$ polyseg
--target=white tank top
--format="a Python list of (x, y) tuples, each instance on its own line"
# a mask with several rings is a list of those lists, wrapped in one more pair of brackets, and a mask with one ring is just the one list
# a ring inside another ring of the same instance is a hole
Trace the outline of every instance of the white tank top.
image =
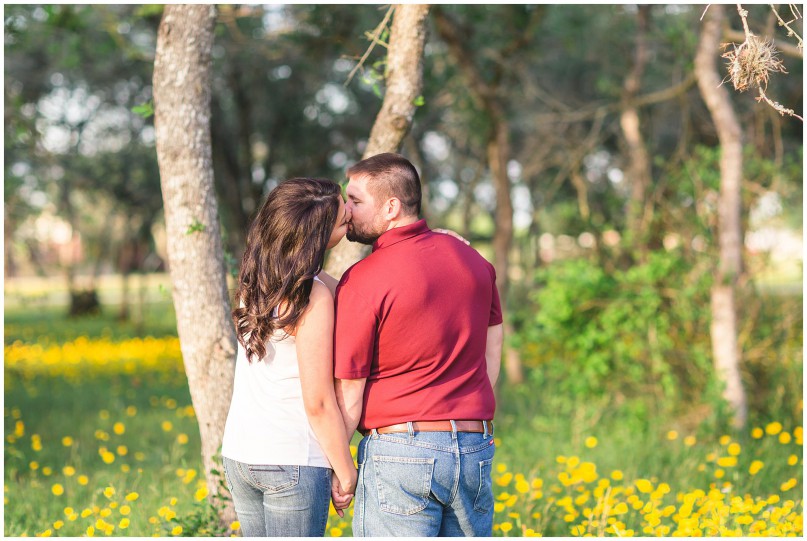
[(308, 421), (303, 404), (295, 337), (291, 336), (284, 338), (282, 331), (278, 331), (266, 343), (266, 354), (262, 359), (248, 363), (244, 347), (239, 342), (237, 356), (232, 400), (225, 427), (222, 446), (222, 456), (247, 464), (300, 465), (331, 468), (329, 463)]

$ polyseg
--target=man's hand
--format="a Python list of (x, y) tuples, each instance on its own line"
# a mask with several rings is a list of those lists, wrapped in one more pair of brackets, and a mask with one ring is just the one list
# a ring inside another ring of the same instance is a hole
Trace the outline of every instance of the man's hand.
[(348, 508), (353, 498), (355, 490), (355, 484), (350, 490), (354, 492), (346, 492), (342, 487), (336, 475), (332, 475), (332, 479), (331, 496), (334, 507), (340, 519), (344, 517), (344, 509)]

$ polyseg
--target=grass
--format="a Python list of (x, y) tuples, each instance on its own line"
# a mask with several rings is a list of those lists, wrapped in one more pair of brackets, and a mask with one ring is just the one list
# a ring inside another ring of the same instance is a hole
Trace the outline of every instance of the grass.
[[(154, 338), (145, 340), (135, 337), (136, 328), (115, 322), (116, 309), (94, 318), (64, 319), (63, 308), (40, 310), (36, 315), (20, 309), (5, 310), (4, 497), (5, 535), (115, 536), (202, 535), (212, 534), (202, 480), (199, 437), (179, 353), (170, 304), (157, 302), (147, 305), (143, 333)], [(739, 433), (723, 433), (709, 417), (692, 431), (676, 431), (676, 420), (641, 417), (632, 406), (593, 398), (585, 403), (572, 403), (548, 385), (501, 390), (497, 416), (497, 450), (493, 480), (496, 503), (494, 535), (667, 535), (678, 534), (729, 535), (745, 534), (794, 535), (802, 534), (802, 427), (770, 422)], [(331, 536), (351, 535), (350, 521), (331, 514), (327, 532)]]

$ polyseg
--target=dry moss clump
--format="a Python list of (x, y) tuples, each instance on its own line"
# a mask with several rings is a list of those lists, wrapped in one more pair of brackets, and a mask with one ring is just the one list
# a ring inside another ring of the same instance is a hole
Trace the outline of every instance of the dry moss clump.
[(770, 72), (787, 73), (782, 62), (778, 59), (778, 52), (771, 41), (762, 39), (750, 33), (747, 37), (746, 41), (739, 45), (732, 44), (724, 44), (724, 48), (729, 45), (733, 45), (734, 49), (725, 53), (721, 56), (727, 60), (728, 77), (732, 82), (735, 90), (743, 92), (749, 89), (758, 88), (764, 91), (767, 87)]

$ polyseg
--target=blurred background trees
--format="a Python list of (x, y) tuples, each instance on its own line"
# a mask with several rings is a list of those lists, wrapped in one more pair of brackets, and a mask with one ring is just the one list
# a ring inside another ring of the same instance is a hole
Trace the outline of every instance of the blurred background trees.
[[(401, 150), (422, 172), (429, 225), (456, 229), (497, 266), (508, 309), (510, 367), (504, 386), (522, 379), (526, 385), (568, 394), (569, 413), (577, 400), (604, 401), (646, 423), (658, 413), (672, 413), (684, 424), (723, 419), (720, 383), (712, 366), (710, 292), (718, 275), (721, 140), (694, 77), (703, 6), (440, 5), (431, 11), (423, 61), (423, 96)], [(127, 276), (165, 271), (165, 231), (154, 145), (151, 78), (161, 6), (5, 5), (5, 47), (5, 278), (35, 274), (60, 276), (74, 296), (73, 311), (99, 309), (92, 299), (98, 275), (120, 274), (123, 291), (129, 291)], [(343, 180), (345, 167), (361, 158), (385, 92), (386, 31), (350, 82), (348, 77), (370, 45), (367, 36), (383, 21), (387, 7), (322, 5), (220, 6), (213, 49), (211, 135), (225, 259), (231, 274), (236, 270), (248, 222), (265, 193), (285, 178), (303, 174)], [(742, 138), (742, 176), (739, 188), (743, 270), (735, 284), (737, 346), (750, 415), (766, 419), (775, 413), (801, 417), (803, 123), (726, 86)], [(773, 73), (765, 94), (800, 114), (803, 110), (803, 67), (797, 40), (780, 25), (768, 6), (746, 6), (751, 32), (775, 39), (788, 73)], [(718, 42), (742, 42), (742, 22), (734, 9), (726, 8)], [(783, 6), (779, 11), (801, 37), (804, 22)], [(126, 301), (116, 307), (122, 317), (137, 317)], [(729, 75), (718, 60), (720, 78)]]

